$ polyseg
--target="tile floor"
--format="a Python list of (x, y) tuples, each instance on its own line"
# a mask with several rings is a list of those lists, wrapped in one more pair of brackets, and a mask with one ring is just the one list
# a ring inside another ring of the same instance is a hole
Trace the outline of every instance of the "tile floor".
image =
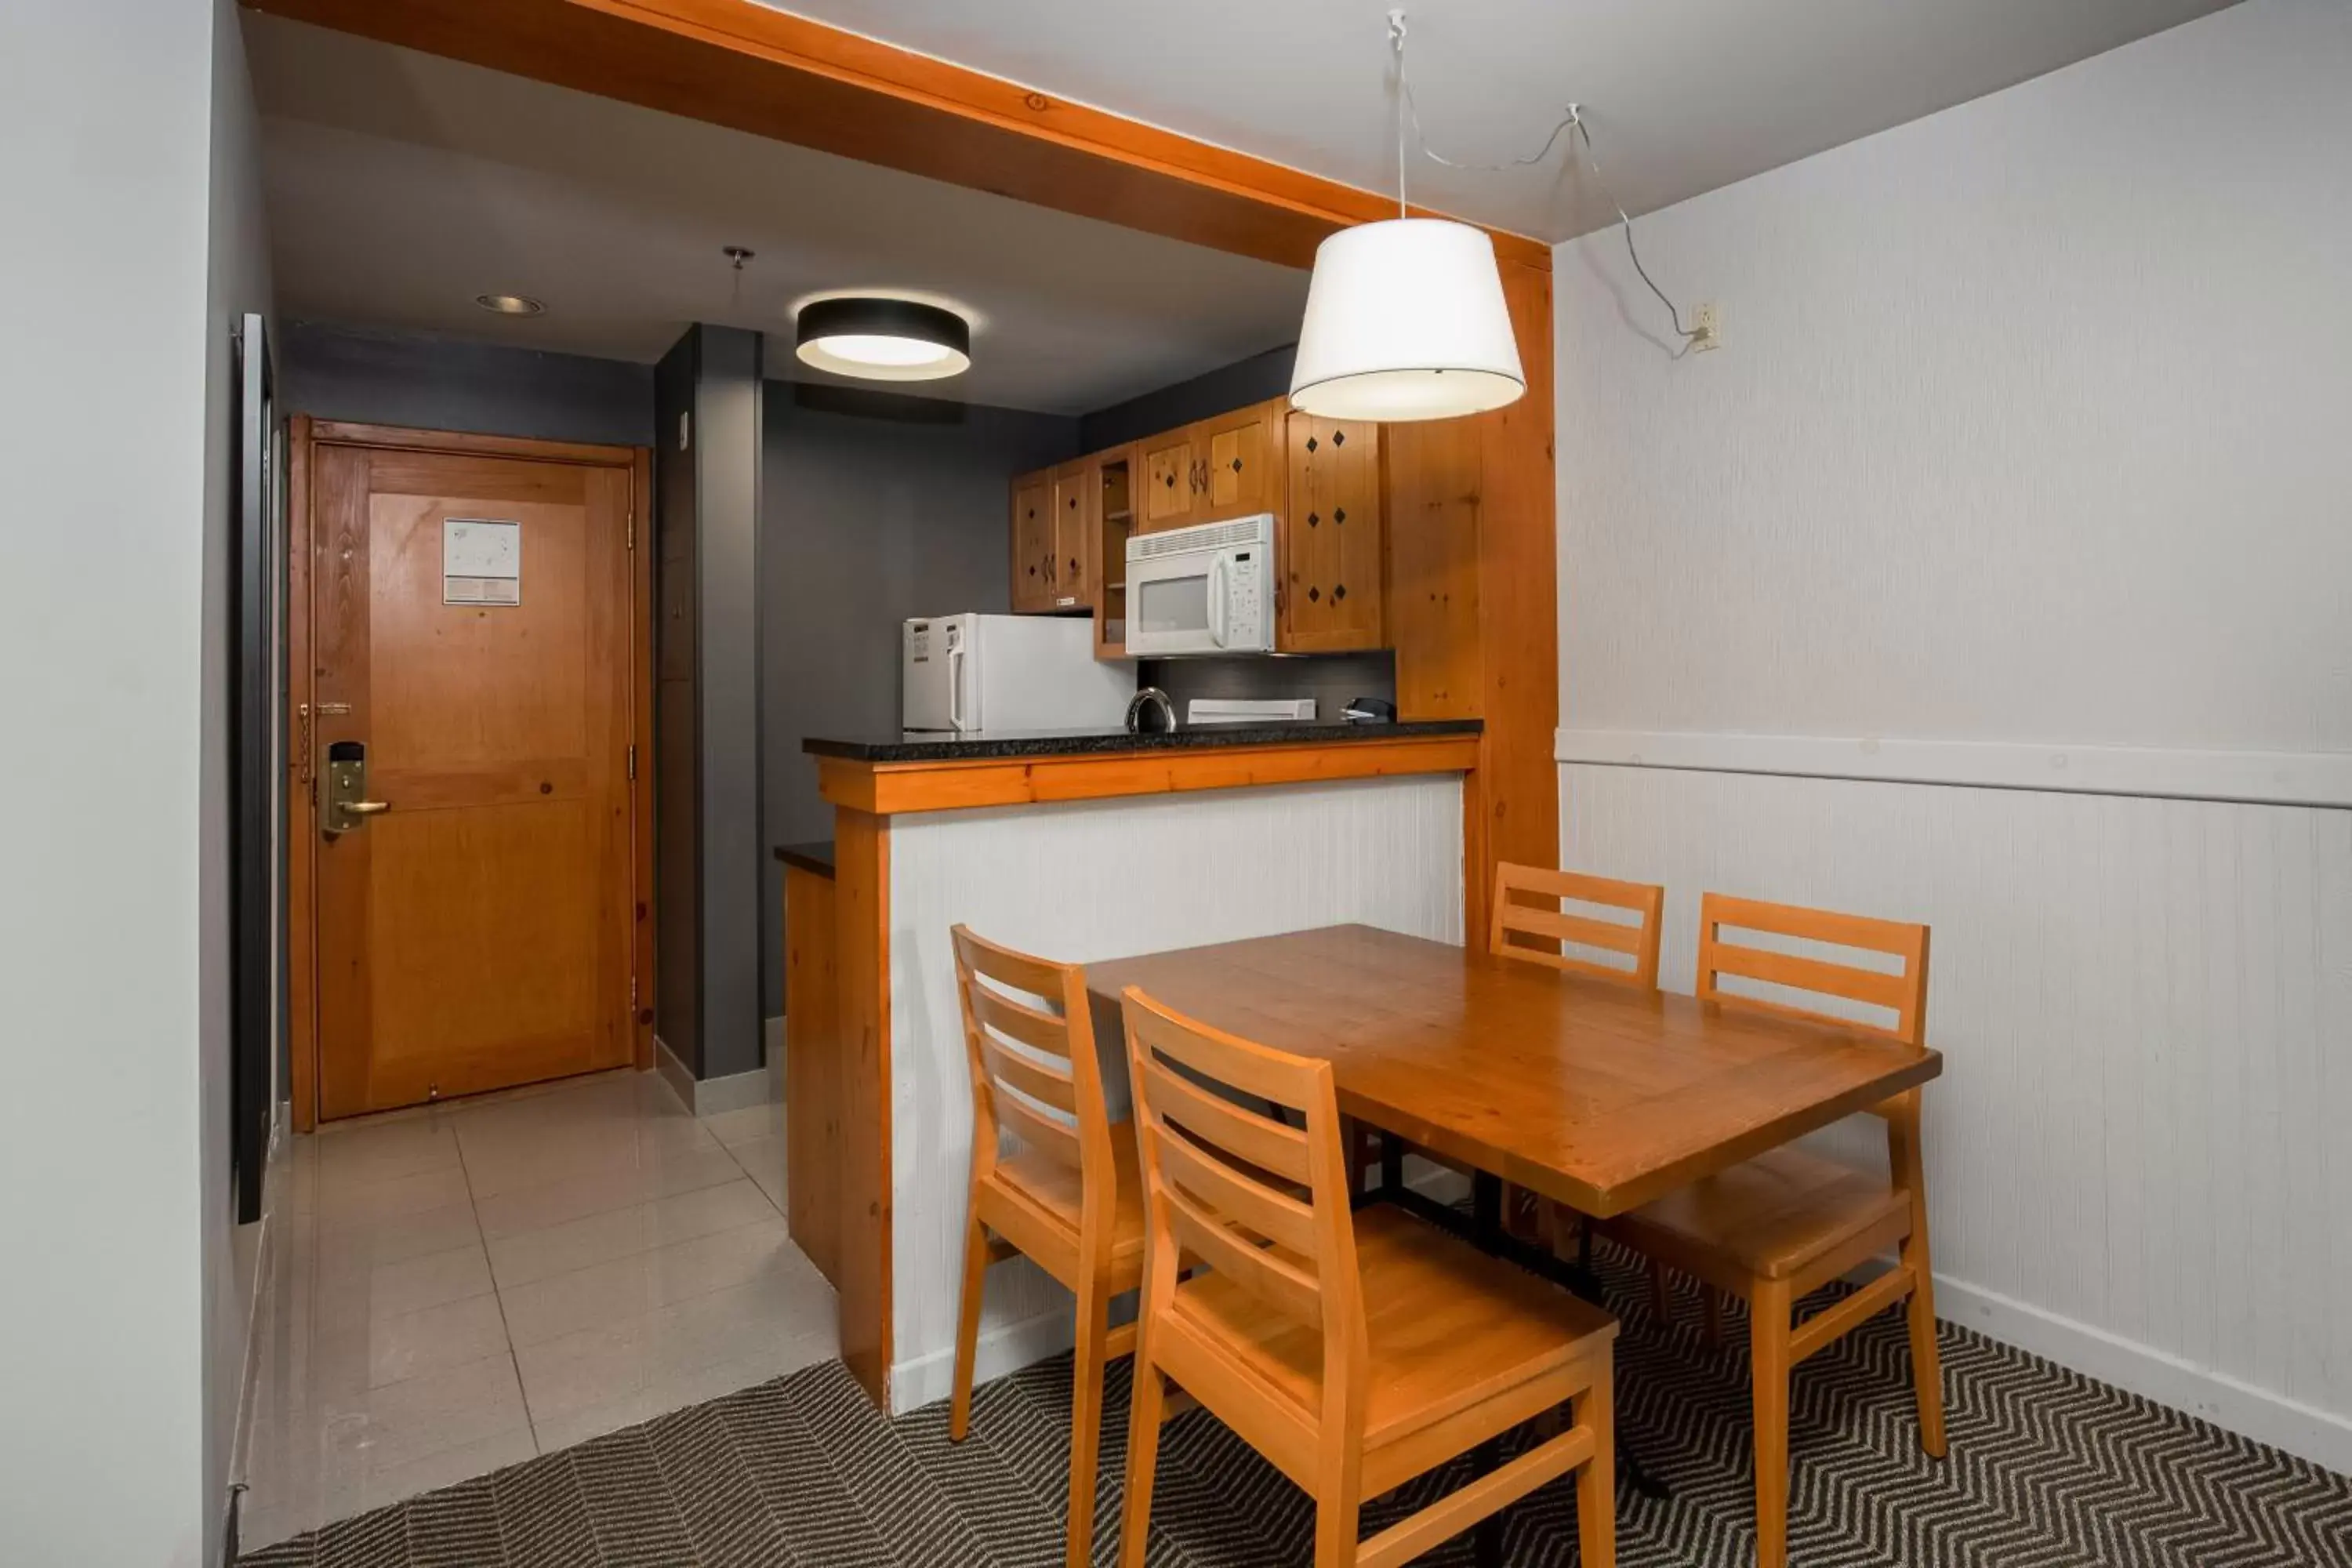
[(834, 1291), (785, 1234), (781, 1107), (763, 1106), (697, 1120), (657, 1074), (622, 1072), (337, 1126), (292, 1142), (273, 1222), (283, 1225), (267, 1287), (246, 1470), (245, 1544), (260, 1545), (828, 1359), (839, 1353)]

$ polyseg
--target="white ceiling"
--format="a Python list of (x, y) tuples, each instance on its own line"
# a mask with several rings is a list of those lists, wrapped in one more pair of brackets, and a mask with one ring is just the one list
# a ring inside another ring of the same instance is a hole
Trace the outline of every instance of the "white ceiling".
[[(1307, 274), (248, 11), (243, 23), (262, 127), (262, 159), (278, 308), (288, 317), (413, 330), (635, 362), (655, 361), (697, 320), (769, 331), (770, 374), (827, 381), (792, 358), (791, 306), (815, 290), (865, 289), (938, 299), (975, 320), (974, 367), (964, 375), (900, 391), (1064, 414), (1090, 411), (1293, 341), (1303, 307)], [(480, 292), (519, 292), (545, 300), (547, 314), (525, 321), (491, 316), (471, 303)], [(738, 284), (720, 248), (732, 243), (758, 252)]]
[[(2226, 6), (2230, 0), (1407, 0), (1409, 70), (1430, 144), (1457, 161), (1494, 164), (1534, 152), (1571, 99), (1580, 105), (1616, 195), (1638, 215), (1957, 104)], [(780, 8), (1361, 187), (1392, 191), (1396, 174), (1385, 16), (1396, 0), (1166, 0), (1150, 6), (1091, 0), (791, 0)], [(1555, 241), (1591, 230), (1612, 216), (1557, 150), (1544, 165), (1504, 174), (1458, 173), (1414, 157), (1410, 174), (1415, 200), (1483, 223)]]

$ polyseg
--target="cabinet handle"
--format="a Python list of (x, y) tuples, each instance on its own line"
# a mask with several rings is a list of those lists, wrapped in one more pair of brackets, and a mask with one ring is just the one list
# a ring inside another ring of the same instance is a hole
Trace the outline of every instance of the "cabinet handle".
[(1240, 458), (1236, 458), (1231, 460), (1231, 469), (1237, 474), (1242, 470), (1243, 463)]

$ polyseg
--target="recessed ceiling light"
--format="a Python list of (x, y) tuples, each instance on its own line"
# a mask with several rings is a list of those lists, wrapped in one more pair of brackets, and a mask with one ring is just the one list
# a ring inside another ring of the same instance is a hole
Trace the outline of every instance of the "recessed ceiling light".
[(970, 366), (970, 325), (963, 317), (942, 308), (902, 300), (851, 296), (814, 301), (802, 308), (796, 322), (796, 357), (813, 367), (858, 378), (890, 381), (930, 380), (958, 374)]
[(533, 298), (514, 294), (487, 293), (476, 296), (475, 302), (481, 309), (498, 314), (523, 317), (535, 316), (543, 312), (546, 307), (542, 301)]

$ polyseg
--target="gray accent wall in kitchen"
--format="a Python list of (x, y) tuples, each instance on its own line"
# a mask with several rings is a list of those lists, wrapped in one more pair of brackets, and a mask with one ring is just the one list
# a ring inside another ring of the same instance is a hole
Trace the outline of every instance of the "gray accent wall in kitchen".
[(1089, 452), (1165, 431), (1188, 423), (1278, 396), (1287, 395), (1297, 345), (1286, 344), (1083, 416), (1079, 426), (1083, 450)]
[[(814, 763), (800, 749), (804, 736), (895, 733), (900, 721), (900, 625), (912, 616), (1010, 610), (1009, 480), (1014, 476), (1081, 453), (1078, 418), (801, 383), (771, 382), (766, 388), (760, 578), (765, 846), (833, 837), (833, 811), (818, 794)], [(762, 954), (764, 1008), (772, 1016), (783, 1008), (781, 942), (766, 941)], [(781, 909), (781, 867), (763, 847), (764, 910)]]
[(277, 335), (280, 408), (324, 419), (586, 443), (642, 446), (653, 443), (654, 366), (385, 330), (292, 320)]

